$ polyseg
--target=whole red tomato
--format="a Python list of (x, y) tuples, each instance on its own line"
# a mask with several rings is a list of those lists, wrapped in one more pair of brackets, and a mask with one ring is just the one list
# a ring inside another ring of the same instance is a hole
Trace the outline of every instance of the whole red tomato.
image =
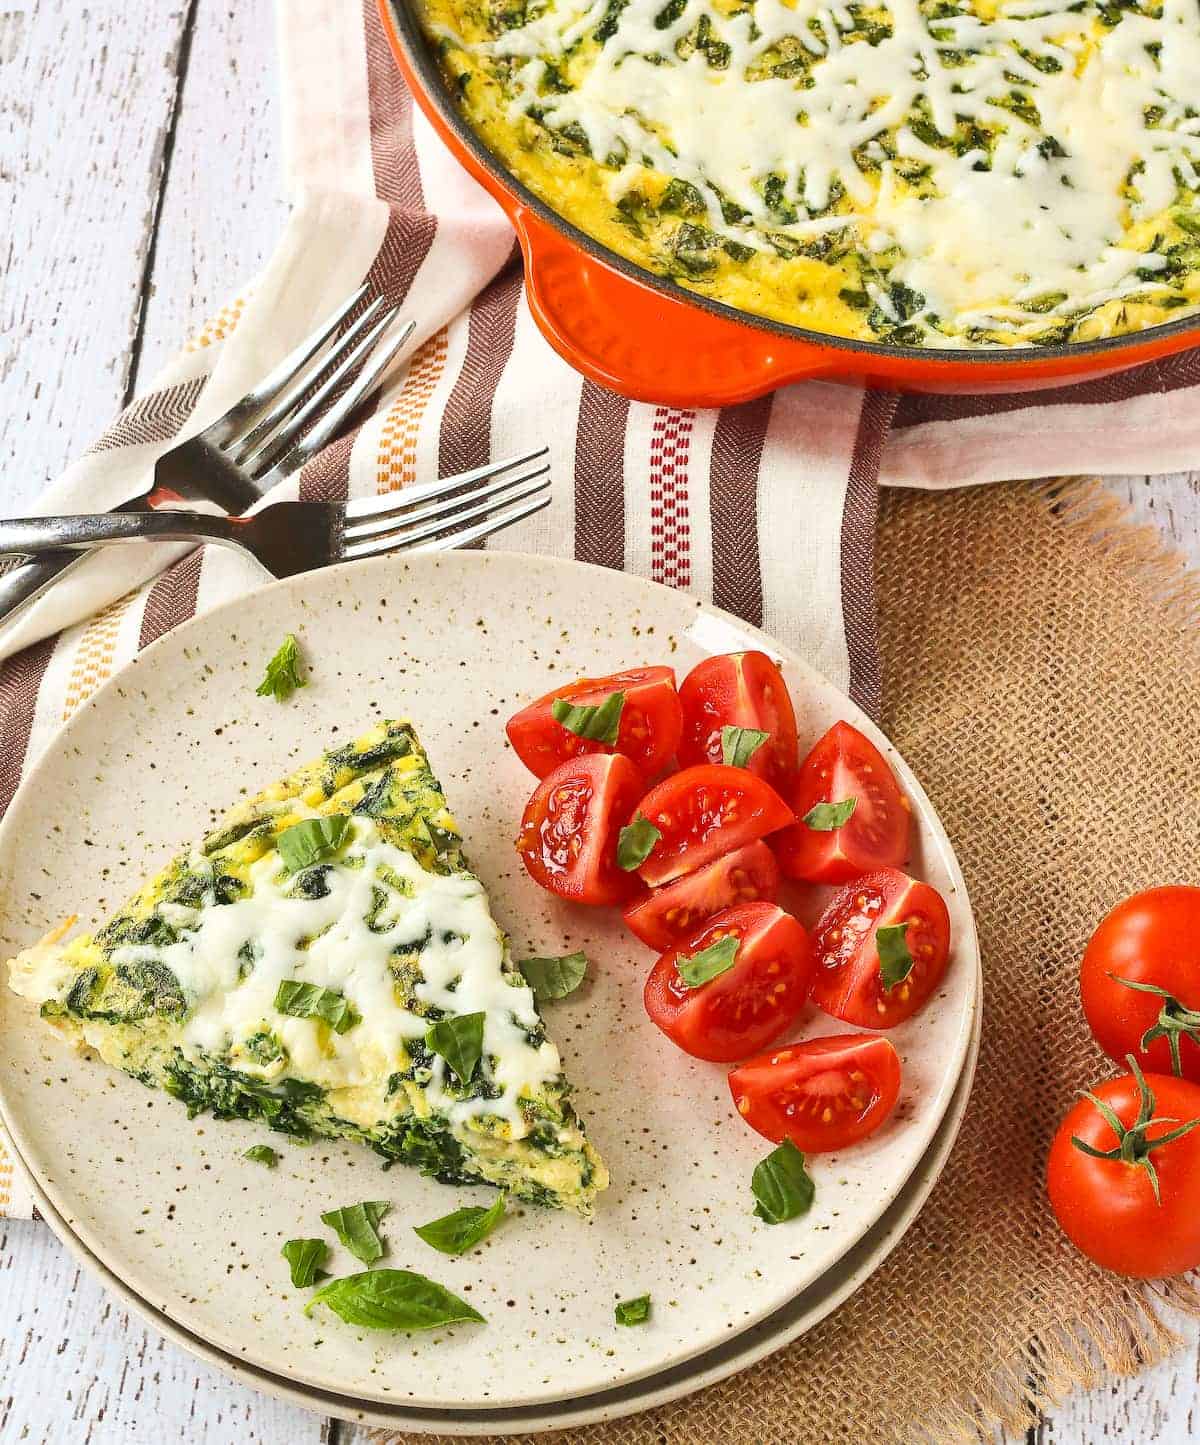
[(1200, 1085), (1168, 1075), (1142, 1075), (1135, 1058), (1129, 1058), (1132, 1073), (1100, 1084), (1073, 1107), (1059, 1128), (1049, 1154), (1047, 1184), (1052, 1209), (1065, 1233), (1081, 1251), (1106, 1269), (1142, 1279), (1176, 1275), (1200, 1265), (1200, 1129)]
[(1096, 929), (1083, 956), (1080, 981), (1082, 1004), (1091, 1029), (1100, 1047), (1119, 1063), (1132, 1052), (1145, 1071), (1170, 1072), (1200, 1083), (1200, 887), (1164, 886), (1137, 893), (1115, 907)]

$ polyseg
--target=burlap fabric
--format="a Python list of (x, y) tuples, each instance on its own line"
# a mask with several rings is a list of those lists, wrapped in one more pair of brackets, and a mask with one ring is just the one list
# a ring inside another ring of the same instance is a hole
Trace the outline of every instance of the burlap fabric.
[(887, 730), (923, 780), (957, 847), (978, 919), (986, 981), (982, 1046), (972, 1101), (946, 1172), (907, 1237), (862, 1290), (813, 1333), (739, 1377), (653, 1413), (551, 1437), (559, 1445), (765, 1445), (978, 1441), (1003, 1423), (1018, 1431), (1034, 1421), (1039, 1408), (1109, 1372), (1128, 1373), (1168, 1353), (1175, 1339), (1156, 1314), (1156, 1295), (1193, 1309), (1197, 1298), (1186, 1281), (1145, 1292), (1091, 1267), (1061, 1238), (1044, 1200), (1044, 1161), (1051, 1133), (1079, 1090), (1112, 1071), (1089, 1039), (1078, 1001), (1076, 974), (1082, 947), (1101, 914), (1132, 888), (1200, 878), (1200, 793), (1194, 773), (1200, 699), (1200, 580), (1163, 552), (1154, 534), (1129, 526), (1099, 483), (1050, 488), (1012, 485), (939, 494), (896, 492), (884, 497), (878, 561)]

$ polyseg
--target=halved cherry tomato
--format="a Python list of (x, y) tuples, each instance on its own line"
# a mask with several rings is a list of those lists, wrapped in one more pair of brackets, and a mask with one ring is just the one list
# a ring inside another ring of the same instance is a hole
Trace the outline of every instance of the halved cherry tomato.
[(707, 658), (690, 672), (678, 690), (683, 709), (683, 731), (679, 745), (680, 764), (723, 763), (722, 729), (727, 725), (766, 731), (768, 738), (751, 756), (745, 766), (783, 793), (789, 785), (797, 768), (797, 725), (790, 695), (778, 666), (762, 652), (750, 651)]
[[(766, 1046), (793, 1025), (807, 998), (813, 966), (810, 942), (802, 924), (771, 903), (756, 902), (733, 907), (713, 918), (679, 947), (664, 952), (650, 973), (644, 989), (645, 1006), (652, 1021), (688, 1054), (711, 1061), (732, 1062)], [(701, 985), (689, 989), (679, 973), (679, 963), (731, 935), (740, 940), (732, 967)]]
[[(626, 670), (606, 677), (581, 679), (553, 690), (515, 714), (506, 725), (507, 734), (521, 761), (540, 779), (568, 759), (589, 754), (618, 752), (632, 760), (646, 779), (653, 779), (676, 752), (682, 726), (682, 712), (671, 667), (657, 666)], [(578, 736), (553, 718), (553, 702), (563, 699), (577, 706), (598, 706), (614, 692), (625, 693), (615, 745)]]
[(1101, 923), (1088, 943), (1081, 967), (1081, 1003), (1099, 1047), (1120, 1063), (1132, 1052), (1145, 1070), (1177, 1074), (1200, 1083), (1200, 887), (1168, 886), (1145, 890), (1120, 903)]
[(730, 1071), (729, 1083), (737, 1111), (754, 1130), (777, 1143), (789, 1139), (805, 1153), (839, 1150), (860, 1141), (876, 1131), (892, 1112), (898, 1098), (901, 1076), (900, 1059), (893, 1045), (882, 1035), (858, 1034), (813, 1039), (768, 1052)]
[[(1112, 1110), (1121, 1125), (1121, 1138), (1090, 1098), (1082, 1098), (1065, 1117), (1053, 1141), (1048, 1158), (1047, 1185), (1051, 1206), (1064, 1232), (1079, 1249), (1102, 1267), (1136, 1278), (1158, 1278), (1183, 1273), (1200, 1265), (1200, 1127), (1173, 1139), (1163, 1139), (1200, 1117), (1200, 1085), (1173, 1076), (1149, 1074), (1141, 1082), (1131, 1074), (1097, 1084), (1092, 1093)], [(1098, 1157), (1077, 1146), (1075, 1139), (1105, 1155), (1111, 1151), (1118, 1157)]]
[[(949, 915), (944, 901), (933, 887), (891, 868), (875, 871), (843, 887), (830, 902), (814, 930), (813, 943), (817, 961), (812, 997), (822, 1010), (853, 1025), (877, 1029), (892, 1027), (913, 1015), (938, 987), (947, 966), (950, 941)], [(878, 928), (904, 926), (903, 943), (912, 959), (912, 968), (902, 980), (887, 988), (884, 983), (877, 943)]]
[(778, 892), (779, 872), (775, 857), (766, 843), (758, 840), (723, 856), (701, 868), (653, 891), (627, 908), (623, 917), (630, 930), (647, 945), (660, 951), (670, 948), (693, 933), (710, 917), (737, 903), (756, 901), (774, 902)]
[(627, 903), (641, 888), (635, 875), (620, 869), (615, 858), (620, 830), (630, 819), (643, 787), (641, 775), (630, 761), (619, 753), (581, 757), (564, 763), (539, 783), (523, 814), (517, 848), (531, 877), (548, 891), (583, 904)]
[(745, 769), (714, 765), (699, 765), (669, 776), (647, 794), (638, 809), (662, 834), (639, 870), (646, 882), (654, 887), (697, 869), (714, 859), (791, 823), (792, 811), (770, 785)]
[[(783, 871), (791, 877), (812, 882), (839, 883), (878, 868), (903, 864), (909, 853), (910, 811), (889, 764), (869, 740), (850, 724), (841, 720), (818, 741), (801, 766), (796, 784), (789, 796), (798, 821), (774, 842)], [(854, 798), (854, 807), (845, 823), (831, 830), (815, 829), (803, 821), (818, 803), (841, 803)]]

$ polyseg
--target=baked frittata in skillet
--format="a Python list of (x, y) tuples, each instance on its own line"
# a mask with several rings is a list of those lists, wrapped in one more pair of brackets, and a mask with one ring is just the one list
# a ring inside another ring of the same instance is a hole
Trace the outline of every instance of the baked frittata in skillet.
[(447, 1183), (492, 1183), (530, 1202), (588, 1213), (608, 1174), (570, 1103), (558, 1051), (547, 1038), (531, 991), (510, 958), (507, 941), (492, 917), (483, 887), (466, 866), (456, 825), (411, 724), (386, 721), (238, 806), (195, 847), (177, 857), (97, 933), (62, 942), (63, 929), (10, 961), (10, 985), (72, 1042), (199, 1112), (258, 1120), (286, 1134), (354, 1139)]
[(629, 260), (742, 310), (841, 336), (936, 348), (1057, 344), (1129, 333), (1196, 310), (1200, 300), (1200, 19), (1195, 0), (882, 0), (882, 4), (822, 0), (413, 0), (465, 115), (509, 170), (567, 219)]

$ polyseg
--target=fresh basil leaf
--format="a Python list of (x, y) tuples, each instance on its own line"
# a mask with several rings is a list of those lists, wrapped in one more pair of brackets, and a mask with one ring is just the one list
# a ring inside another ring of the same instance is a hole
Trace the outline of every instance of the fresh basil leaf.
[(690, 989), (699, 987), (731, 969), (735, 963), (740, 941), (735, 935), (727, 935), (694, 955), (680, 957), (677, 961), (677, 969), (684, 984)]
[(430, 1051), (441, 1056), (463, 1085), (469, 1084), (482, 1055), (483, 1033), (485, 1013), (479, 1012), (473, 1014), (452, 1016), (438, 1021), (427, 1030), (425, 1041)]
[(621, 828), (618, 839), (617, 860), (619, 867), (626, 871), (632, 871), (639, 867), (649, 856), (662, 835), (660, 830), (639, 812), (631, 823)]
[(340, 992), (297, 980), (282, 980), (278, 986), (274, 1001), (274, 1008), (281, 1013), (296, 1017), (315, 1017), (327, 1022), (339, 1035), (344, 1033), (362, 1020), (360, 1015)]
[(476, 1206), (462, 1208), (422, 1226), (414, 1227), (414, 1232), (430, 1246), (448, 1255), (460, 1255), (471, 1249), (489, 1235), (505, 1214), (506, 1200), (502, 1192), (488, 1209)]
[(365, 1328), (419, 1331), (464, 1321), (487, 1322), (473, 1307), (438, 1284), (419, 1274), (397, 1269), (379, 1269), (334, 1279), (317, 1291), (304, 1308), (308, 1315), (317, 1304), (326, 1304), (348, 1324)]
[(618, 1325), (627, 1326), (634, 1326), (644, 1323), (649, 1319), (651, 1308), (651, 1298), (648, 1294), (630, 1300), (619, 1302), (615, 1307), (615, 1320)]
[(767, 741), (769, 734), (761, 730), (728, 725), (721, 728), (721, 733), (723, 761), (726, 765), (744, 768), (757, 750)]
[(556, 699), (551, 706), (552, 715), (563, 727), (583, 739), (598, 741), (611, 746), (616, 744), (626, 694), (621, 690), (609, 694), (599, 705), (576, 705), (563, 698)]
[(317, 1238), (299, 1238), (286, 1241), (280, 1252), (290, 1266), (291, 1282), (294, 1287), (307, 1288), (319, 1280), (327, 1278), (327, 1273), (321, 1268), (327, 1257), (330, 1248), (325, 1240)]
[(875, 945), (880, 963), (880, 973), (884, 987), (890, 989), (905, 979), (911, 971), (915, 962), (908, 947), (906, 937), (907, 923), (895, 925), (886, 925), (878, 927), (875, 934)]
[(289, 872), (294, 873), (333, 856), (341, 845), (349, 825), (349, 818), (341, 814), (332, 814), (302, 820), (281, 832), (276, 840), (276, 847), (281, 859)]
[(588, 961), (585, 952), (579, 951), (567, 955), (552, 957), (532, 957), (519, 962), (517, 966), (539, 1002), (564, 998), (573, 992), (583, 981), (586, 975)]
[(243, 1157), (251, 1161), (260, 1163), (270, 1168), (275, 1167), (279, 1157), (277, 1152), (270, 1146), (263, 1144), (257, 1144), (244, 1151)]
[(769, 1224), (778, 1224), (805, 1214), (811, 1207), (815, 1194), (815, 1186), (806, 1168), (804, 1154), (789, 1140), (785, 1140), (758, 1164), (753, 1172), (751, 1188), (756, 1200), (755, 1215)]
[(816, 804), (803, 818), (804, 824), (813, 831), (830, 832), (842, 827), (849, 819), (854, 812), (857, 805), (857, 797), (852, 796), (837, 803), (823, 802)]
[(385, 1253), (385, 1247), (378, 1230), (379, 1221), (390, 1212), (392, 1205), (386, 1201), (368, 1201), (321, 1214), (321, 1223), (334, 1230), (343, 1246), (364, 1263), (371, 1264)]
[(297, 638), (289, 633), (267, 664), (264, 677), (256, 690), (257, 696), (270, 696), (281, 702), (289, 700), (294, 691), (306, 685), (306, 679), (300, 676), (299, 667), (300, 660)]

